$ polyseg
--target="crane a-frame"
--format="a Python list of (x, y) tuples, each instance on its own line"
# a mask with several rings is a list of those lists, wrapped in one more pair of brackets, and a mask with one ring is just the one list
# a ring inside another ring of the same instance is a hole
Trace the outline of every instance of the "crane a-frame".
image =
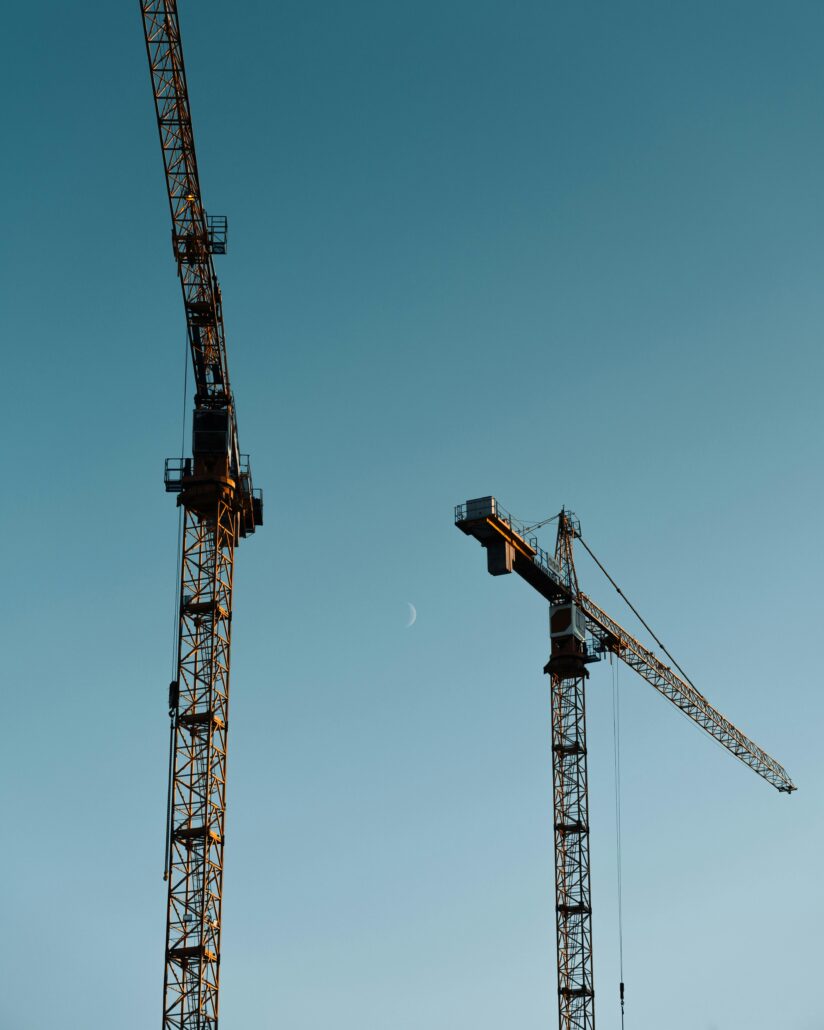
[(166, 868), (168, 889), (163, 1012), (163, 1030), (217, 1030), (218, 1014), (231, 626), (234, 550), (239, 541), (262, 524), (262, 497), (253, 487), (248, 457), (240, 453), (235, 408), (229, 377), (220, 291), (212, 256), (226, 251), (226, 218), (207, 218), (201, 196), (176, 2), (140, 2), (172, 222), (172, 247), (181, 286), (194, 376), (192, 458), (166, 460), (165, 489), (177, 495), (183, 514), (175, 678), (168, 693), (171, 730)]
[(493, 576), (517, 573), (550, 603), (551, 655), (544, 670), (551, 678), (551, 703), (559, 1030), (594, 1030), (594, 993), (592, 952), (587, 765), (584, 684), (588, 676), (587, 665), (606, 653), (620, 658), (731, 753), (783, 793), (796, 789), (783, 767), (721, 715), (685, 677), (675, 672), (579, 590), (572, 545), (577, 537), (586, 549), (576, 518), (566, 510), (559, 514), (554, 557), (543, 550), (529, 528), (513, 519), (492, 496), (469, 500), (454, 509), (457, 528), (478, 540), (487, 551), (488, 570)]

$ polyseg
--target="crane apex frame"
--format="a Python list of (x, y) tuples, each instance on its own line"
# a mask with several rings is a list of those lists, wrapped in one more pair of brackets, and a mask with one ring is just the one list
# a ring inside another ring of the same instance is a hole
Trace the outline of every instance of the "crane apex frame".
[(543, 670), (550, 676), (551, 700), (558, 1000), (559, 1030), (595, 1030), (590, 881), (585, 687), (589, 664), (608, 654), (621, 659), (732, 754), (783, 794), (797, 789), (783, 767), (716, 710), (686, 678), (677, 674), (580, 591), (573, 552), (575, 538), (583, 540), (577, 518), (565, 509), (559, 513), (554, 556), (541, 549), (532, 529), (514, 519), (491, 494), (455, 506), (455, 526), (486, 548), (488, 572), (494, 576), (516, 573), (550, 603), (550, 658)]
[(253, 487), (249, 457), (240, 452), (235, 405), (230, 384), (220, 289), (212, 255), (227, 253), (227, 223), (224, 216), (207, 216), (202, 202), (176, 2), (172, 0), (141, 0), (140, 4), (172, 223), (172, 247), (182, 291), (188, 341), (194, 372), (194, 402), (191, 458), (167, 459), (164, 476), (166, 491), (177, 494), (183, 517), (175, 675), (169, 689), (170, 755), (165, 878), (168, 884), (163, 1012), (163, 1030), (217, 1030), (225, 826), (227, 741), (234, 551), (240, 540), (263, 523), (262, 493)]

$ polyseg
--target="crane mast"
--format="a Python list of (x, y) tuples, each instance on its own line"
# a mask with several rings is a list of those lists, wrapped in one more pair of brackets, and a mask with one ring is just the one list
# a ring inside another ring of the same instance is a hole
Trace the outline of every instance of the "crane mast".
[[(558, 970), (558, 1001), (561, 1027), (577, 1030), (594, 1030), (594, 994), (592, 948), (592, 912), (590, 882), (588, 794), (585, 694), (586, 665), (592, 660), (578, 645), (573, 635), (553, 638), (553, 652), (544, 670), (550, 677), (551, 747), (552, 753), (556, 912), (556, 939)], [(572, 549), (572, 536), (561, 528), (569, 519), (562, 513), (555, 547), (555, 561), (561, 577), (571, 596), (578, 592), (578, 584)]]
[(543, 670), (549, 675), (551, 705), (558, 998), (559, 1030), (595, 1030), (592, 940), (585, 693), (588, 665), (604, 654), (616, 655), (743, 763), (781, 792), (789, 793), (797, 789), (783, 767), (723, 716), (685, 677), (681, 677), (580, 591), (573, 552), (575, 538), (581, 539), (579, 523), (568, 511), (560, 511), (554, 556), (541, 549), (535, 536), (500, 506), (493, 496), (471, 499), (455, 508), (455, 525), (486, 548), (488, 571), (494, 576), (516, 573), (550, 603), (550, 658)]
[(140, 2), (172, 223), (172, 246), (181, 287), (194, 377), (192, 458), (166, 459), (165, 490), (176, 494), (183, 514), (175, 678), (168, 689), (171, 730), (166, 868), (167, 908), (163, 1014), (163, 1030), (216, 1030), (218, 1023), (230, 658), (234, 552), (239, 541), (262, 524), (262, 496), (253, 486), (249, 459), (240, 453), (235, 410), (229, 377), (220, 289), (212, 256), (226, 251), (226, 219), (207, 218), (201, 196), (176, 1)]

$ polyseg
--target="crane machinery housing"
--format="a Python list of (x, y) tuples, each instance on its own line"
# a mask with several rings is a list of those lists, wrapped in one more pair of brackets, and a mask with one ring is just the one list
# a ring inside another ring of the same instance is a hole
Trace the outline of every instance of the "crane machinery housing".
[(617, 656), (725, 748), (781, 792), (789, 793), (796, 789), (784, 768), (718, 712), (684, 675), (675, 672), (592, 601), (579, 587), (572, 548), (576, 539), (594, 557), (582, 537), (579, 522), (570, 511), (559, 512), (554, 556), (541, 549), (532, 529), (515, 520), (491, 495), (466, 501), (455, 508), (455, 523), (462, 532), (477, 539), (486, 550), (488, 571), (494, 576), (516, 573), (549, 602), (550, 659), (543, 670), (550, 676), (551, 700), (558, 1010), (560, 1030), (595, 1030), (590, 881), (587, 760), (584, 683), (588, 676), (587, 666), (605, 655)]
[(212, 256), (226, 252), (226, 218), (206, 216), (201, 195), (176, 0), (140, 2), (172, 224), (172, 248), (181, 286), (194, 379), (192, 456), (165, 461), (165, 489), (176, 494), (183, 516), (174, 678), (169, 687), (170, 751), (166, 839), (167, 914), (162, 1027), (166, 1030), (217, 1030), (218, 1016), (230, 659), (234, 551), (241, 538), (253, 533), (263, 520), (262, 495), (253, 486), (249, 459), (239, 449), (236, 412), (229, 376), (220, 289)]

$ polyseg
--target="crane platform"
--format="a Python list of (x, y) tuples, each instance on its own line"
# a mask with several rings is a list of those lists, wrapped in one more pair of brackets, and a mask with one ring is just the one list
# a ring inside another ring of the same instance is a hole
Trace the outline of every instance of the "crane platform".
[(488, 572), (493, 575), (503, 575), (515, 571), (552, 605), (573, 600), (573, 592), (565, 582), (561, 567), (554, 557), (539, 546), (537, 539), (524, 524), (515, 519), (491, 496), (468, 500), (455, 507), (455, 524), (463, 532), (479, 541), (487, 551)]

